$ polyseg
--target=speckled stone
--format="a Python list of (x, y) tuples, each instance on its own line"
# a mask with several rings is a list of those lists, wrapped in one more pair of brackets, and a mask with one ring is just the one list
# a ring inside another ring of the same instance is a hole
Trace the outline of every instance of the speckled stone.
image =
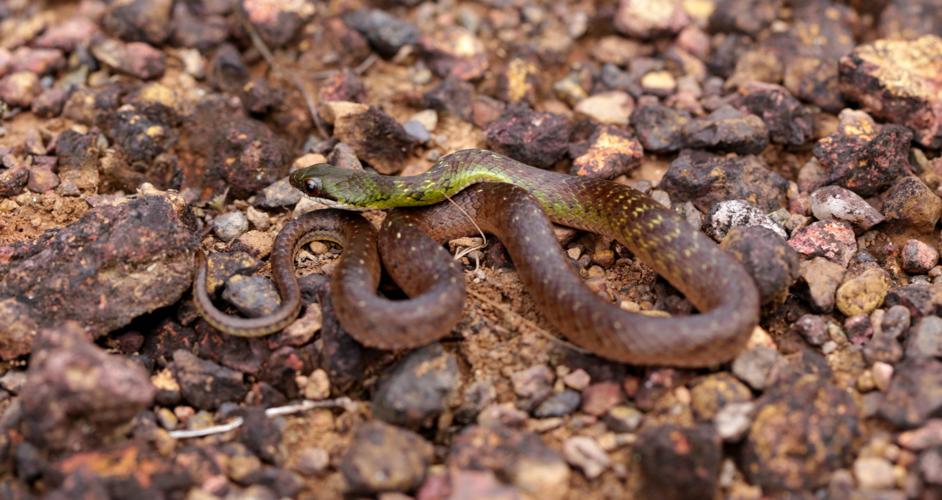
[(869, 268), (860, 275), (847, 280), (838, 288), (836, 296), (836, 304), (838, 309), (847, 316), (852, 316), (864, 314), (868, 314), (881, 305), (890, 287), (890, 281), (885, 271), (878, 268)]
[(925, 274), (938, 263), (939, 253), (937, 249), (919, 240), (911, 239), (906, 241), (903, 247), (901, 256), (903, 269), (910, 274)]
[(793, 249), (799, 253), (808, 257), (824, 257), (834, 262), (846, 267), (857, 250), (857, 242), (853, 230), (848, 223), (841, 221), (818, 221), (795, 232), (789, 242)]
[(850, 190), (837, 186), (825, 186), (811, 193), (811, 205), (814, 216), (820, 220), (829, 220), (834, 219), (846, 221), (861, 229), (866, 230), (883, 221), (884, 217), (860, 196)]

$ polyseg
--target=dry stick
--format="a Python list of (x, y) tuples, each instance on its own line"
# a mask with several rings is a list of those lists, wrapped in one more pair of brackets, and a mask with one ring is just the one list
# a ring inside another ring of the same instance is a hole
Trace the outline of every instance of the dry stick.
[[(276, 416), (287, 415), (320, 408), (341, 408), (347, 411), (355, 411), (357, 403), (346, 396), (334, 399), (321, 401), (304, 400), (299, 403), (265, 409), (266, 417), (272, 418)], [(172, 431), (168, 433), (173, 439), (182, 439), (202, 437), (228, 432), (239, 428), (244, 422), (243, 417), (236, 417), (227, 423), (200, 429)]]
[[(485, 247), (487, 244), (487, 237), (481, 228), (465, 209), (455, 202), (452, 198), (445, 194), (445, 198), (459, 210), (471, 223), (477, 230), (481, 236), (482, 240), (482, 244), (472, 247), (468, 247), (463, 250), (456, 252), (454, 259), (456, 260), (460, 259), (471, 252)], [(475, 258), (475, 271), (479, 270), (480, 263), (479, 259)]]
[(292, 82), (301, 94), (305, 101), (306, 106), (313, 122), (323, 137), (329, 137), (321, 125), (317, 117), (316, 106), (313, 99), (304, 86), (300, 78), (293, 72), (285, 72), (281, 70), (280, 66), (275, 60), (273, 55), (250, 22), (243, 17), (242, 22), (252, 41), (253, 45), (259, 52), (273, 70), (283, 75), (287, 75)]

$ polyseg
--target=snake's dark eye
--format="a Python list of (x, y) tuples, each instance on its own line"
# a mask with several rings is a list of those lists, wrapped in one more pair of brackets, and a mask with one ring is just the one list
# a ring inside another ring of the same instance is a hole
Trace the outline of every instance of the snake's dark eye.
[(306, 190), (307, 194), (314, 196), (320, 192), (321, 184), (320, 180), (315, 178), (311, 178), (306, 180), (304, 185)]

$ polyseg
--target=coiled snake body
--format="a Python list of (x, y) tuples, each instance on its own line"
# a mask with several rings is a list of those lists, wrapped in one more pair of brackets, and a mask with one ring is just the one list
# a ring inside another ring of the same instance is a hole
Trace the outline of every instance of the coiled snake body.
[[(741, 264), (675, 213), (635, 189), (609, 181), (567, 175), (537, 169), (487, 150), (462, 150), (442, 158), (429, 172), (413, 177), (388, 177), (319, 164), (293, 172), (290, 182), (310, 196), (340, 208), (357, 210), (417, 207), (390, 211), (379, 234), (383, 260), (391, 276), (410, 297), (407, 301), (391, 301), (376, 295), (380, 267), (373, 228), (357, 214), (336, 210), (312, 212), (288, 224), (277, 239), (272, 258), (273, 275), (284, 303), (271, 318), (246, 319), (229, 317), (216, 310), (205, 293), (205, 269), (198, 270), (195, 295), (198, 309), (217, 329), (237, 335), (261, 335), (283, 328), (301, 308), (291, 259), (299, 241), (322, 238), (343, 244), (344, 253), (331, 282), (332, 297), (342, 326), (365, 345), (386, 348), (415, 347), (446, 335), (460, 318), (464, 290), (459, 269), (439, 242), (476, 232), (468, 216), (504, 243), (523, 282), (532, 294), (542, 314), (576, 344), (604, 358), (627, 363), (684, 366), (707, 366), (732, 359), (745, 343), (758, 320), (759, 296), (754, 283)], [(553, 222), (615, 238), (679, 290), (697, 307), (701, 314), (664, 318), (629, 312), (601, 299), (584, 284), (558, 245), (547, 217)], [(450, 197), (454, 204), (440, 202)]]

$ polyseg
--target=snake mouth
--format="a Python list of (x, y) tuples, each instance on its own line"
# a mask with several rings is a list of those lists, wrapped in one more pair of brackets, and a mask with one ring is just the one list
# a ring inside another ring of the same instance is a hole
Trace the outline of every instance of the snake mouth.
[(313, 196), (305, 195), (310, 200), (326, 206), (326, 207), (346, 210), (351, 211), (366, 211), (370, 209), (338, 201), (333, 199)]

